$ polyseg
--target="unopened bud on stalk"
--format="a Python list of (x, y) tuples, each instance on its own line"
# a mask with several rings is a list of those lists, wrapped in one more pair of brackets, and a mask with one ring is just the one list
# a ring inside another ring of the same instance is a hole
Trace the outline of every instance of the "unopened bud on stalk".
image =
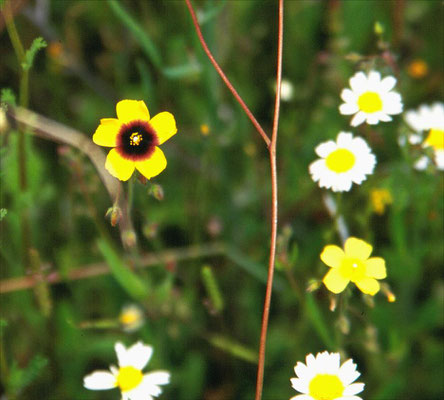
[(152, 184), (148, 192), (149, 194), (153, 196), (156, 200), (161, 201), (164, 199), (164, 192), (162, 186), (158, 184)]
[(136, 235), (134, 231), (124, 231), (122, 235), (122, 240), (125, 246), (129, 248), (133, 247), (136, 245), (137, 239)]
[(120, 220), (122, 216), (122, 212), (120, 208), (119, 207), (114, 205), (113, 207), (108, 208), (108, 209), (105, 216), (108, 217), (109, 215), (111, 224), (113, 227), (117, 225), (117, 224)]
[(309, 283), (306, 289), (307, 292), (313, 292), (319, 289), (321, 285), (321, 281), (312, 279), (313, 280), (309, 280)]

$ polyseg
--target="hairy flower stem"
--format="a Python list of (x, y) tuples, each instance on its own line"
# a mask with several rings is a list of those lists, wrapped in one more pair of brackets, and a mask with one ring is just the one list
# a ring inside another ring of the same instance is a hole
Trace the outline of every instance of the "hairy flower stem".
[(260, 341), (256, 391), (255, 400), (260, 400), (262, 396), (265, 356), (266, 340), (271, 299), (275, 261), (277, 232), (278, 212), (278, 190), (277, 181), (276, 148), (279, 116), (282, 70), (283, 19), (284, 5), (283, 0), (279, 0), (278, 46), (276, 77), (276, 93), (272, 135), (270, 139), (255, 118), (226, 76), (212, 55), (204, 39), (194, 10), (191, 4), (190, 0), (185, 0), (200, 42), (206, 54), (226, 85), (227, 86), (268, 146), (270, 162), (272, 195), (271, 216), (271, 225), (270, 248), (267, 285), (263, 313)]
[[(26, 108), (28, 104), (29, 70), (22, 67), (22, 64), (25, 60), (25, 51), (15, 25), (11, 9), (11, 2), (5, 2), (3, 9), (5, 20), (6, 28), (12, 44), (19, 65), (20, 75), (19, 101), (21, 106)], [(18, 176), (20, 192), (23, 194), (27, 191), (28, 186), (27, 177), (26, 154), (26, 143), (24, 133), (24, 126), (19, 126), (17, 149), (18, 157)], [(22, 240), (22, 258), (23, 266), (28, 266), (30, 262), (31, 234), (29, 218), (29, 213), (27, 209), (22, 209), (20, 215), (20, 225)]]
[(204, 39), (193, 7), (191, 4), (190, 0), (185, 0), (188, 8), (195, 28), (200, 42), (205, 52), (216, 70), (226, 85), (240, 105), (257, 130), (264, 140), (268, 147), (270, 144), (270, 139), (238, 93), (214, 58), (206, 43)]
[(259, 353), (255, 400), (260, 400), (262, 396), (265, 358), (266, 340), (271, 299), (275, 263), (278, 215), (278, 188), (276, 158), (276, 147), (278, 128), (280, 105), (280, 99), (282, 75), (282, 59), (283, 37), (283, 28), (284, 0), (279, 0), (278, 33), (278, 46), (277, 57), (276, 80), (276, 89), (275, 104), (271, 142), (269, 146), (269, 151), (271, 174), (272, 201), (270, 249), (268, 273), (267, 285), (263, 312)]

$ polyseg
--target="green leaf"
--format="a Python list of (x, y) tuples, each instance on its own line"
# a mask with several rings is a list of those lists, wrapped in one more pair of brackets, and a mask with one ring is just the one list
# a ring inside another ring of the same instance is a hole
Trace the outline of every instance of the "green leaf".
[(0, 208), (0, 221), (5, 217), (7, 213), (7, 209), (4, 208)]
[(32, 67), (35, 56), (39, 50), (46, 47), (47, 45), (46, 41), (43, 38), (39, 37), (33, 40), (30, 48), (26, 51), (25, 56), (25, 61), (21, 63), (23, 70), (28, 70)]
[(144, 282), (126, 266), (120, 257), (110, 244), (103, 239), (98, 239), (98, 246), (103, 256), (107, 262), (114, 277), (124, 290), (133, 298), (140, 301), (146, 299), (148, 293), (148, 289)]
[(25, 368), (20, 368), (15, 360), (11, 366), (8, 382), (6, 384), (8, 388), (8, 393), (18, 394), (24, 390), (28, 386), (39, 376), (44, 368), (48, 364), (48, 360), (42, 356), (36, 355), (28, 364)]
[(213, 335), (208, 339), (211, 344), (216, 347), (234, 356), (235, 357), (254, 364), (257, 364), (257, 353), (251, 349), (247, 348), (242, 344), (233, 340), (233, 339), (220, 335)]
[(219, 313), (223, 310), (224, 306), (224, 301), (215, 276), (213, 272), (211, 267), (207, 265), (202, 267), (201, 273), (202, 279), (208, 295), (210, 297), (212, 305), (215, 311)]
[(121, 6), (117, 0), (108, 0), (108, 3), (111, 9), (132, 34), (133, 38), (137, 41), (152, 63), (158, 68), (160, 68), (162, 63), (160, 53), (154, 43), (147, 34), (144, 30), (130, 14)]
[(172, 79), (180, 79), (196, 75), (196, 74), (200, 73), (201, 69), (200, 65), (196, 63), (186, 63), (186, 64), (175, 66), (167, 67), (163, 68), (162, 72), (167, 78)]
[(328, 328), (323, 315), (311, 293), (307, 293), (306, 296), (307, 314), (312, 322), (313, 326), (320, 337), (329, 350), (334, 350), (336, 346), (332, 335)]

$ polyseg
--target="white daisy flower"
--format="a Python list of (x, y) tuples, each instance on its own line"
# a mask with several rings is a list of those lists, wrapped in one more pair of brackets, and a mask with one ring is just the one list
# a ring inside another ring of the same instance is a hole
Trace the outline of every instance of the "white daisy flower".
[(353, 383), (360, 375), (352, 359), (348, 360), (340, 366), (340, 357), (339, 353), (329, 353), (326, 351), (322, 353), (317, 353), (315, 358), (312, 353), (306, 356), (306, 364), (298, 362), (294, 369), (297, 377), (291, 379), (292, 386), (297, 392), (304, 393), (293, 397), (289, 400), (362, 400), (361, 397), (354, 396), (364, 390), (364, 383)]
[[(407, 123), (415, 132), (409, 135), (409, 142), (412, 144), (418, 144), (422, 143), (423, 148), (432, 148), (434, 152), (435, 163), (438, 169), (444, 170), (444, 103), (435, 103), (430, 106), (424, 105), (420, 106), (418, 110), (410, 110), (405, 113), (405, 119)], [(426, 169), (429, 159), (425, 156), (423, 156), (416, 161), (414, 165), (416, 169)], [(425, 133), (427, 135), (424, 140)]]
[(117, 355), (119, 368), (110, 365), (110, 372), (106, 371), (95, 371), (84, 377), (84, 387), (91, 390), (104, 390), (116, 388), (120, 388), (122, 396), (122, 400), (151, 400), (161, 394), (163, 390), (158, 386), (168, 384), (170, 380), (170, 376), (169, 372), (163, 371), (155, 371), (144, 375), (141, 370), (148, 364), (153, 352), (153, 348), (140, 342), (138, 342), (127, 349), (122, 343), (118, 342), (115, 345), (115, 350)]
[(339, 132), (336, 142), (331, 140), (327, 142), (322, 143), (316, 147), (315, 151), (321, 158), (310, 164), (309, 171), (314, 181), (319, 182), (319, 186), (331, 189), (336, 192), (347, 191), (351, 189), (352, 183), (360, 184), (365, 180), (367, 175), (372, 173), (376, 162), (376, 157), (372, 154), (370, 149), (365, 140), (359, 137), (353, 137), (352, 133), (343, 132)]
[(133, 332), (137, 330), (142, 327), (145, 321), (144, 314), (142, 310), (138, 305), (134, 304), (130, 304), (123, 307), (119, 315), (119, 321), (121, 325), (123, 330), (127, 332)]
[(380, 73), (375, 71), (370, 71), (368, 76), (361, 72), (356, 73), (349, 81), (351, 89), (343, 89), (341, 96), (345, 103), (341, 104), (339, 108), (340, 113), (344, 115), (350, 115), (355, 114), (351, 121), (351, 126), (357, 126), (364, 122), (372, 125), (376, 124), (380, 121), (387, 122), (393, 120), (390, 115), (401, 114), (403, 107), (401, 96), (396, 92), (392, 91), (396, 83), (396, 79), (392, 76), (388, 76), (382, 79)]

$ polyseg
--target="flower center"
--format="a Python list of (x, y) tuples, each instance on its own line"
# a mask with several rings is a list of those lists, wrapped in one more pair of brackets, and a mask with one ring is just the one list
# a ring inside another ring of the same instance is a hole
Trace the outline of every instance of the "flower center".
[(444, 150), (444, 130), (432, 128), (424, 142), (424, 145), (433, 147), (436, 150)]
[(341, 263), (339, 268), (339, 272), (343, 277), (348, 279), (353, 282), (361, 280), (365, 277), (365, 270), (366, 272), (365, 264), (363, 261), (356, 258), (344, 258)]
[(355, 162), (355, 156), (350, 150), (340, 148), (330, 153), (326, 159), (326, 166), (331, 170), (337, 173), (345, 172), (349, 170), (354, 166)]
[(139, 318), (139, 314), (136, 312), (130, 311), (128, 311), (121, 315), (120, 320), (122, 324), (131, 324), (138, 320)]
[(378, 93), (374, 92), (366, 92), (359, 96), (358, 101), (358, 106), (361, 111), (368, 113), (372, 113), (383, 110), (382, 109), (382, 101)]
[(130, 141), (130, 145), (133, 146), (138, 146), (143, 139), (142, 135), (138, 132), (133, 132), (135, 133), (132, 133), (129, 139)]
[(117, 378), (117, 384), (122, 391), (126, 391), (131, 390), (138, 386), (141, 382), (143, 378), (143, 375), (141, 371), (131, 366), (124, 367), (120, 367)]
[(159, 141), (156, 133), (149, 123), (148, 121), (134, 120), (122, 125), (117, 138), (117, 144), (116, 149), (123, 158), (136, 162), (137, 161), (142, 161), (148, 159), (152, 154)]
[(316, 400), (333, 400), (342, 397), (344, 389), (344, 386), (338, 376), (329, 374), (318, 374), (310, 381), (309, 388), (309, 395), (313, 397)]

